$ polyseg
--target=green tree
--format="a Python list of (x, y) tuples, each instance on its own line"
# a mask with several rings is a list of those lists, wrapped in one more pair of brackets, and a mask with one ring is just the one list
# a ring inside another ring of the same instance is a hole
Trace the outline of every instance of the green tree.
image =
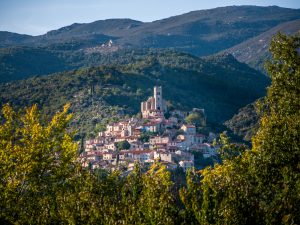
[(175, 224), (176, 222), (178, 210), (174, 200), (174, 196), (172, 195), (171, 190), (173, 183), (171, 180), (171, 174), (167, 171), (165, 166), (160, 165), (159, 163), (154, 163), (148, 172), (144, 174), (142, 178), (143, 184), (143, 189), (141, 193), (139, 205), (142, 212), (143, 212), (142, 217), (144, 221), (143, 224)]
[(117, 142), (116, 141), (115, 145), (117, 149), (117, 151), (124, 150), (125, 149), (126, 150), (130, 149), (130, 143), (126, 140), (123, 141)]
[(201, 213), (202, 197), (202, 188), (200, 184), (199, 186), (202, 177), (200, 173), (195, 171), (189, 170), (186, 175), (186, 187), (183, 187), (180, 191), (180, 198), (183, 203), (185, 206), (185, 211), (184, 209), (185, 214), (184, 218), (191, 221), (190, 223), (196, 224), (200, 224), (201, 218)]
[(205, 119), (204, 115), (203, 115), (198, 112), (194, 112), (190, 114), (185, 118), (185, 121), (189, 124), (193, 124), (198, 127), (201, 126), (205, 126)]
[(215, 143), (213, 144), (217, 147), (220, 146), (218, 149), (218, 153), (219, 153), (223, 161), (226, 160), (230, 160), (236, 157), (237, 156), (241, 155), (241, 153), (248, 149), (247, 148), (245, 145), (238, 145), (230, 142), (230, 138), (227, 136), (226, 132), (224, 132), (220, 134), (220, 139)]
[(140, 135), (139, 140), (144, 143), (146, 142), (149, 142), (150, 136), (151, 134), (148, 132), (144, 132)]
[(259, 129), (256, 136), (253, 139), (253, 172), (257, 177), (257, 187), (260, 199), (259, 208), (264, 216), (265, 223), (270, 224), (278, 223), (289, 224), (296, 224), (300, 223), (300, 175), (299, 171), (300, 163), (300, 141), (299, 137), (300, 131), (300, 58), (299, 53), (300, 43), (300, 39), (299, 35), (289, 37), (281, 34), (279, 34), (273, 38), (270, 49), (273, 55), (273, 60), (267, 63), (267, 70), (272, 80), (272, 84), (268, 89), (267, 95), (263, 103), (260, 108), (263, 110)]
[(128, 175), (125, 181), (121, 191), (122, 195), (122, 203), (123, 207), (122, 207), (124, 214), (122, 221), (123, 224), (141, 224), (143, 223), (142, 210), (141, 212), (139, 201), (140, 201), (141, 193), (143, 189), (143, 185), (142, 174), (140, 164), (136, 161), (135, 166), (133, 172)]
[[(273, 59), (267, 66), (272, 83), (263, 102), (260, 106), (262, 116), (259, 129), (252, 142), (253, 148), (240, 154), (236, 147), (229, 143), (227, 137), (222, 137), (224, 159), (222, 164), (217, 165), (213, 168), (207, 168), (201, 172), (202, 177), (197, 186), (188, 185), (187, 191), (183, 191), (185, 197), (192, 200), (183, 201), (189, 211), (193, 213), (200, 224), (298, 224), (300, 220), (300, 175), (299, 171), (300, 147), (299, 135), (300, 131), (300, 63), (299, 54), (300, 40), (299, 36), (288, 37), (284, 35), (278, 34), (271, 43), (270, 50), (273, 55)], [(199, 202), (197, 207), (191, 207), (191, 202)], [(195, 197), (202, 194), (202, 199)], [(189, 194), (194, 192), (198, 193), (193, 195)], [(201, 204), (201, 210), (198, 209)]]
[[(76, 189), (78, 184), (85, 175), (85, 173), (79, 173), (80, 168), (76, 161), (78, 145), (72, 141), (72, 134), (67, 131), (67, 125), (73, 115), (68, 114), (69, 105), (65, 106), (63, 111), (55, 114), (49, 123), (43, 119), (38, 110), (36, 105), (25, 109), (24, 113), (16, 112), (8, 105), (4, 105), (2, 111), (0, 131), (0, 217), (13, 223), (55, 223), (64, 221), (67, 223), (71, 222), (76, 217), (81, 217), (82, 215), (78, 210), (69, 208), (68, 202), (79, 205), (80, 194), (81, 190)], [(85, 185), (81, 185), (83, 191)]]

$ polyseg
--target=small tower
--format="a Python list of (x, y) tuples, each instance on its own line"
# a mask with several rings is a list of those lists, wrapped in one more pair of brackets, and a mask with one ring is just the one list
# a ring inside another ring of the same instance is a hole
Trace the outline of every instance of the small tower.
[(162, 87), (160, 86), (155, 86), (154, 88), (154, 92), (155, 106), (155, 110), (163, 111), (164, 110), (163, 105), (162, 91)]

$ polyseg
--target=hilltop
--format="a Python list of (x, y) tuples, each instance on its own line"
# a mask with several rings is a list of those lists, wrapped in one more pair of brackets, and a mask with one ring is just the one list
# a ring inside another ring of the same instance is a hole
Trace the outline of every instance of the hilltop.
[(205, 10), (200, 10), (164, 19), (146, 23), (129, 19), (113, 19), (101, 20), (90, 23), (75, 23), (69, 26), (63, 27), (57, 30), (50, 31), (43, 35), (35, 36), (28, 36), (13, 34), (8, 36), (7, 32), (0, 34), (1, 42), (1, 47), (10, 46), (14, 44), (37, 45), (39, 46), (51, 43), (58, 43), (65, 42), (69, 40), (77, 41), (88, 40), (90, 45), (101, 42), (106, 38), (106, 42), (110, 39), (114, 40), (119, 44), (124, 46), (164, 48), (169, 47), (199, 55), (209, 55), (230, 47), (242, 42), (249, 38), (256, 36), (281, 23), (293, 20), (300, 18), (300, 10), (294, 9), (281, 8), (276, 6), (265, 7), (251, 6), (228, 6)]

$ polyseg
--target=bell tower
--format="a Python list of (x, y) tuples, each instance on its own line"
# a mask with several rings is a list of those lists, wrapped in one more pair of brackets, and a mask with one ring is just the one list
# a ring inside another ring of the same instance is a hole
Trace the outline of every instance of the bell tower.
[(155, 106), (155, 110), (163, 111), (164, 110), (163, 107), (162, 89), (162, 87), (160, 86), (155, 86), (154, 88), (154, 92)]

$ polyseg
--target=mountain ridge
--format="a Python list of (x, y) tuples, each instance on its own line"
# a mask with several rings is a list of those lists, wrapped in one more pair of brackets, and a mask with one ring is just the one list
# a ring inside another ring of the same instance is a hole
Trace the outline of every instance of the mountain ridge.
[[(28, 39), (20, 40), (16, 40), (15, 44), (32, 45), (44, 45), (79, 38), (89, 38), (97, 42), (97, 37), (93, 37), (93, 35), (99, 34), (108, 36), (115, 39), (118, 44), (139, 48), (144, 47), (153, 47), (155, 48), (168, 47), (187, 52), (201, 56), (213, 54), (242, 42), (249, 38), (256, 36), (265, 31), (283, 22), (300, 19), (300, 9), (290, 9), (273, 6), (268, 7), (248, 6), (229, 6), (212, 9), (199, 10), (151, 22), (144, 22), (128, 19), (114, 19), (100, 20), (89, 23), (77, 23), (54, 30), (50, 31), (44, 35), (32, 36)], [(0, 46), (5, 47), (11, 46), (11, 40), (2, 40)]]
[(270, 58), (269, 47), (272, 38), (275, 34), (279, 32), (283, 33), (287, 35), (294, 35), (300, 31), (300, 19), (296, 19), (298, 20), (294, 20), (280, 24), (269, 30), (255, 37), (249, 39), (241, 43), (223, 51), (220, 53), (229, 53), (233, 55), (237, 59), (241, 62), (246, 63), (252, 67), (260, 70), (260, 71), (265, 73), (263, 66), (266, 59)]

